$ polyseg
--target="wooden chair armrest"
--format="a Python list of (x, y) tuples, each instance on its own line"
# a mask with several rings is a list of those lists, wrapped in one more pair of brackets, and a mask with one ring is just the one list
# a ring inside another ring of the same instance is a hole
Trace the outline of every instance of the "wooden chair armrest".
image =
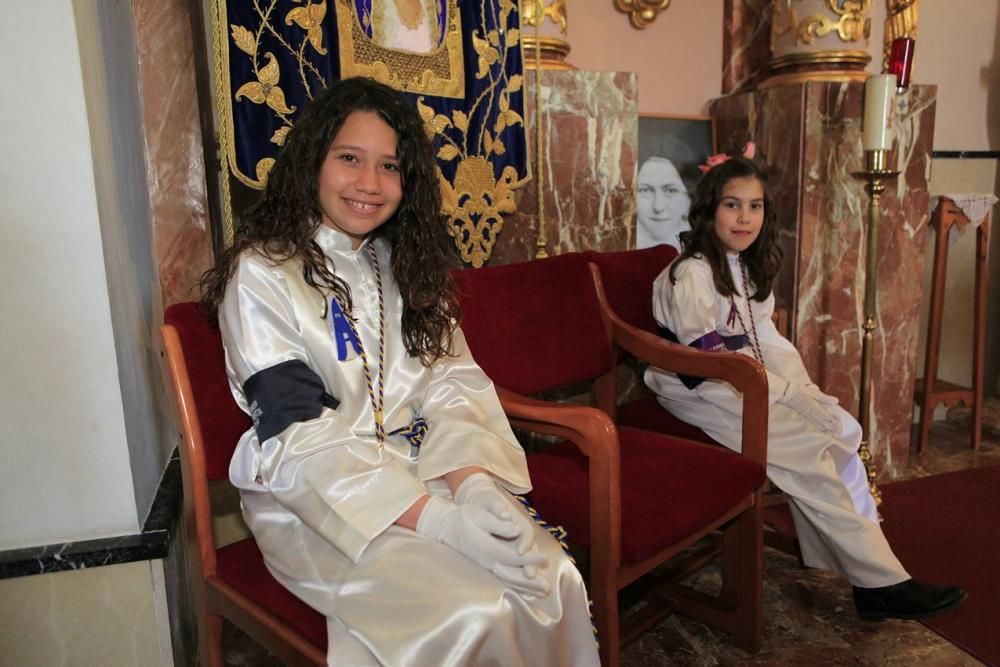
[(500, 402), (512, 425), (532, 432), (558, 436), (571, 441), (589, 458), (603, 466), (619, 465), (619, 443), (616, 425), (605, 412), (590, 406), (539, 400), (497, 387)]
[(767, 431), (769, 407), (767, 375), (762, 365), (748, 356), (732, 352), (705, 352), (677, 344), (626, 323), (612, 309), (606, 295), (598, 266), (591, 263), (591, 274), (609, 334), (617, 346), (644, 362), (670, 372), (704, 378), (720, 379), (729, 383), (743, 395), (742, 443), (741, 455), (762, 465), (766, 465)]
[(607, 542), (598, 546), (614, 569), (621, 564), (621, 491), (620, 446), (617, 428), (609, 416), (599, 409), (584, 405), (550, 402), (534, 399), (497, 387), (499, 399), (512, 425), (529, 431), (562, 437), (573, 443), (588, 459), (591, 534), (608, 536)]
[(762, 465), (766, 465), (767, 427), (769, 410), (767, 377), (763, 367), (755, 360), (745, 355), (733, 352), (704, 352), (673, 343), (648, 332), (637, 329), (620, 320), (611, 323), (615, 343), (640, 360), (667, 371), (699, 377), (719, 379), (727, 382), (742, 393), (743, 403), (742, 438), (741, 455)]

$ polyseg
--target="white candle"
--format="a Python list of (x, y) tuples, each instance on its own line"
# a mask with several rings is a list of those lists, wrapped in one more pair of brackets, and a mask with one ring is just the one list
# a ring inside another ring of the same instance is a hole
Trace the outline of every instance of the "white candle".
[(892, 74), (871, 76), (866, 80), (865, 87), (863, 137), (863, 150), (890, 150), (893, 139), (893, 114), (896, 84), (896, 76)]

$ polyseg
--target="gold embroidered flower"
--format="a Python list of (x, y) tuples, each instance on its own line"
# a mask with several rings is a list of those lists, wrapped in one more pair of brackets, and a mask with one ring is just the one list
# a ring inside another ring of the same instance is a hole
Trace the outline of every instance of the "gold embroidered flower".
[(257, 72), (258, 80), (245, 83), (237, 90), (234, 97), (238, 101), (244, 96), (252, 102), (257, 104), (264, 103), (279, 114), (293, 114), (296, 108), (287, 106), (282, 89), (277, 85), (280, 77), (279, 65), (273, 53), (267, 52), (264, 57), (269, 62)]
[(285, 18), (285, 24), (290, 26), (293, 22), (301, 28), (307, 31), (307, 39), (319, 55), (327, 55), (327, 50), (322, 46), (323, 36), (322, 23), (326, 13), (326, 5), (324, 1), (302, 7), (298, 7), (289, 11)]

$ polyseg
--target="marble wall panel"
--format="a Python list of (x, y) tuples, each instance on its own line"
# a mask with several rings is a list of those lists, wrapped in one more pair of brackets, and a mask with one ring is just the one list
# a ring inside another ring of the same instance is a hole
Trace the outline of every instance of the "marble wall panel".
[[(638, 82), (636, 74), (615, 72), (545, 71), (542, 75), (542, 117), (545, 156), (542, 166), (545, 220), (545, 248), (549, 255), (593, 249), (618, 251), (634, 244)], [(533, 179), (516, 192), (518, 212), (507, 216), (490, 261), (491, 265), (531, 260), (536, 256), (539, 236), (537, 216), (537, 180)], [(535, 153), (534, 73), (527, 73), (526, 113), (533, 170)]]
[(723, 34), (723, 58), (722, 93), (727, 94), (749, 89), (767, 75), (769, 62), (771, 57), (771, 19), (774, 5), (772, 0), (725, 0)]
[(135, 0), (133, 4), (139, 65), (139, 81), (145, 139), (147, 175), (154, 230), (154, 253), (158, 262), (163, 306), (198, 298), (196, 287), (199, 276), (214, 262), (207, 205), (206, 178), (194, 67), (194, 44), (189, 3), (182, 0)]
[[(720, 148), (731, 151), (749, 138), (758, 142), (760, 159), (767, 163), (785, 261), (776, 289), (778, 304), (790, 310), (791, 335), (813, 379), (852, 412), (857, 412), (859, 386), (865, 271), (864, 243), (869, 215), (869, 197), (856, 173), (862, 168), (861, 130), (863, 83), (812, 82), (774, 87), (714, 100), (710, 109), (716, 117)], [(891, 160), (901, 172), (882, 196), (882, 224), (878, 232), (877, 327), (873, 355), (873, 408), (871, 445), (881, 475), (892, 476), (904, 469), (908, 456), (921, 298), (920, 290), (928, 216), (928, 181), (936, 95), (936, 86), (914, 86), (898, 98), (896, 147)]]

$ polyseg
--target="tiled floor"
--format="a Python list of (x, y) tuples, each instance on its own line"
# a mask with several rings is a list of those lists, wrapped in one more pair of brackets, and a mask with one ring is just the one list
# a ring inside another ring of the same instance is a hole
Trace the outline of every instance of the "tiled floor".
[[(849, 585), (839, 577), (820, 571), (799, 568), (796, 559), (771, 549), (765, 549), (764, 607), (765, 621), (762, 651), (752, 656), (735, 647), (729, 637), (679, 615), (669, 617), (622, 651), (622, 664), (628, 667), (672, 665), (693, 667), (741, 665), (836, 666), (912, 665), (951, 667), (982, 664), (918, 622), (904, 621), (865, 623), (858, 620), (853, 610)], [(967, 431), (942, 423), (934, 426), (929, 447), (920, 455), (911, 455), (911, 463), (905, 477), (918, 477), (985, 465), (1000, 464), (1000, 436), (984, 432), (983, 445), (977, 453), (969, 448)], [(253, 667), (273, 667), (281, 664), (239, 631), (227, 625), (225, 637), (226, 664)]]

